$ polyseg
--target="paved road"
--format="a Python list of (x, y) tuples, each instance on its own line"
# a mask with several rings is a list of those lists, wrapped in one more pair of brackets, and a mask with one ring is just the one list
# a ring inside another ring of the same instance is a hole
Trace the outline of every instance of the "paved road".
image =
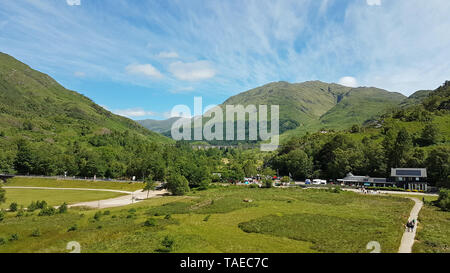
[(104, 189), (77, 188), (63, 188), (41, 187), (2, 187), (5, 189), (32, 189), (55, 190), (69, 190), (92, 191), (96, 191), (113, 192), (122, 193), (126, 194), (126, 195), (104, 200), (91, 201), (87, 202), (76, 203), (68, 206), (69, 207), (81, 207), (81, 206), (93, 208), (99, 208), (101, 209), (106, 208), (123, 206), (139, 202), (144, 200), (148, 198), (152, 198), (162, 196), (168, 193), (166, 190), (156, 191), (150, 191), (147, 196), (147, 191), (138, 190), (134, 192), (118, 190)]
[(411, 253), (414, 242), (418, 223), (418, 216), (421, 209), (423, 205), (423, 202), (416, 198), (408, 198), (415, 202), (415, 204), (411, 211), (408, 221), (410, 221), (414, 219), (416, 220), (416, 224), (414, 228), (413, 232), (408, 232), (406, 228), (402, 238), (400, 247), (399, 248), (398, 253)]

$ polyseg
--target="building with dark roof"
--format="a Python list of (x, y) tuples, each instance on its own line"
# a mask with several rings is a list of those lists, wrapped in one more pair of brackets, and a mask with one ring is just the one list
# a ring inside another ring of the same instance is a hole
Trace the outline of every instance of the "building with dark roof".
[(367, 176), (358, 176), (351, 173), (347, 174), (345, 178), (336, 180), (349, 186), (366, 187), (398, 187), (407, 190), (428, 191), (427, 178), (427, 170), (424, 168), (391, 168), (391, 178), (374, 178)]
[(390, 182), (385, 178), (374, 178), (367, 176), (356, 176), (351, 173), (348, 173), (346, 177), (342, 179), (340, 179), (336, 180), (345, 184), (345, 185), (361, 187), (391, 187), (395, 186), (395, 182)]
[(427, 178), (427, 168), (391, 168), (391, 177), (390, 181), (395, 182), (397, 186), (408, 190), (428, 191)]

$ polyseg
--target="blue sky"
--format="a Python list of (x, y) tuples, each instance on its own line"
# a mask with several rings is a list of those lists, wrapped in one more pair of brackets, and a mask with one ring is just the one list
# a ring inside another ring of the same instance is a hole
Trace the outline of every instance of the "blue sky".
[(374, 86), (408, 95), (419, 89), (433, 89), (450, 79), (450, 0), (316, 0), (269, 1), (259, 0), (181, 0), (177, 1), (85, 0), (3, 0), (0, 6), (0, 51), (8, 54), (53, 77), (67, 88), (80, 92), (111, 111), (135, 119), (154, 118), (159, 119), (166, 118), (174, 105), (181, 104), (193, 105), (193, 96), (203, 96), (203, 105), (220, 104), (230, 96), (273, 81), (300, 82), (310, 80), (340, 83), (351, 86)]

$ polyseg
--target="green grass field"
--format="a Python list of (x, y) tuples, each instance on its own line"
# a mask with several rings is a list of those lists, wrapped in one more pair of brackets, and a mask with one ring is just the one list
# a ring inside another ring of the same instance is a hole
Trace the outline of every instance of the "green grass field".
[(91, 201), (106, 199), (112, 198), (120, 196), (125, 194), (111, 192), (93, 191), (69, 190), (52, 190), (30, 189), (5, 189), (7, 198), (6, 203), (0, 204), (0, 208), (7, 208), (12, 202), (16, 202), (20, 206), (26, 207), (33, 201), (44, 200), (51, 206), (55, 206), (60, 205), (64, 202), (71, 204), (80, 202)]
[(417, 235), (416, 237), (417, 241), (414, 245), (413, 252), (438, 253), (450, 253), (450, 212), (445, 212), (434, 206), (427, 204), (423, 206), (423, 207), (419, 215), (419, 223)]
[[(206, 191), (192, 192), (189, 196), (157, 198), (120, 208), (97, 210), (70, 209), (68, 213), (51, 216), (37, 216), (38, 212), (17, 218), (14, 213), (7, 213), (7, 217), (0, 224), (0, 238), (4, 238), (6, 243), (0, 246), (0, 252), (67, 252), (66, 245), (69, 241), (76, 241), (81, 244), (82, 252), (157, 252), (164, 248), (161, 243), (167, 235), (174, 242), (170, 252), (240, 252), (274, 252), (278, 253), (293, 252), (369, 252), (366, 248), (368, 241), (377, 241), (381, 244), (382, 252), (397, 252), (403, 231), (403, 224), (406, 220), (413, 205), (412, 201), (401, 197), (360, 195), (352, 192), (333, 193), (321, 190), (281, 189), (253, 189), (241, 187), (218, 187)], [(7, 240), (13, 234), (18, 234), (19, 240), (11, 241)], [(38, 228), (41, 236), (35, 238), (31, 235)], [(143, 224), (151, 218), (151, 225)], [(253, 202), (243, 202), (246, 198)]]
[(82, 188), (103, 189), (107, 189), (129, 191), (135, 191), (143, 188), (143, 183), (137, 182), (131, 182), (127, 183), (119, 182), (89, 181), (75, 180), (64, 180), (37, 178), (30, 178), (16, 177), (9, 180), (5, 185), (6, 186), (36, 187), (43, 187), (66, 188)]

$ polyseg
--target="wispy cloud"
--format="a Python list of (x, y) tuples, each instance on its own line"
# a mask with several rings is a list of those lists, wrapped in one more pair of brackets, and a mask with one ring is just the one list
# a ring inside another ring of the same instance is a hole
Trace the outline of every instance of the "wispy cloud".
[(214, 77), (216, 73), (210, 62), (206, 61), (200, 61), (189, 63), (185, 63), (178, 61), (170, 64), (169, 69), (172, 74), (177, 78), (181, 80), (188, 81), (195, 81), (208, 79)]
[(185, 93), (189, 93), (195, 90), (195, 88), (191, 86), (186, 86), (188, 87), (180, 87), (176, 89), (170, 90), (171, 93), (176, 94)]
[(124, 109), (112, 110), (113, 113), (119, 115), (130, 118), (138, 118), (150, 116), (158, 116), (158, 114), (154, 112), (150, 111), (147, 111), (142, 108), (133, 108), (129, 109)]
[[(100, 92), (100, 84), (119, 84), (127, 91), (117, 95), (121, 104), (128, 102), (131, 109), (130, 93), (138, 86), (147, 88), (149, 103), (164, 104), (173, 103), (157, 94), (169, 95), (185, 87), (187, 82), (195, 88), (189, 92), (203, 94), (215, 100), (223, 100), (230, 95), (273, 81), (284, 80), (294, 82), (316, 79), (329, 82), (338, 82), (344, 75), (352, 75), (360, 85), (373, 86), (409, 94), (419, 89), (435, 88), (448, 78), (450, 67), (446, 61), (450, 59), (449, 15), (450, 1), (430, 0), (398, 0), (394, 1), (364, 0), (333, 1), (329, 0), (294, 0), (266, 1), (262, 0), (156, 1), (97, 0), (84, 2), (75, 10), (64, 1), (4, 1), (0, 7), (0, 17), (9, 23), (0, 33), (0, 51), (10, 53), (33, 66), (62, 80), (69, 85), (78, 83), (80, 79), (73, 80), (75, 71), (82, 71), (98, 82), (83, 88), (98, 100), (110, 97)], [(188, 100), (185, 92), (178, 92), (177, 97)], [(130, 64), (139, 64), (138, 68), (126, 69)]]
[(137, 75), (141, 75), (153, 78), (162, 78), (163, 76), (159, 70), (154, 67), (150, 64), (131, 64), (126, 67), (126, 69), (127, 73)]
[(77, 71), (75, 73), (74, 71), (74, 76), (80, 78), (82, 78), (86, 76), (86, 73), (85, 72)]
[(367, 4), (370, 6), (380, 6), (382, 4), (381, 0), (366, 0)]
[(81, 5), (81, 0), (66, 0), (67, 5), (72, 6), (77, 6)]
[(168, 52), (164, 51), (162, 52), (161, 52), (156, 56), (159, 58), (179, 58), (179, 56), (177, 52), (172, 51)]

